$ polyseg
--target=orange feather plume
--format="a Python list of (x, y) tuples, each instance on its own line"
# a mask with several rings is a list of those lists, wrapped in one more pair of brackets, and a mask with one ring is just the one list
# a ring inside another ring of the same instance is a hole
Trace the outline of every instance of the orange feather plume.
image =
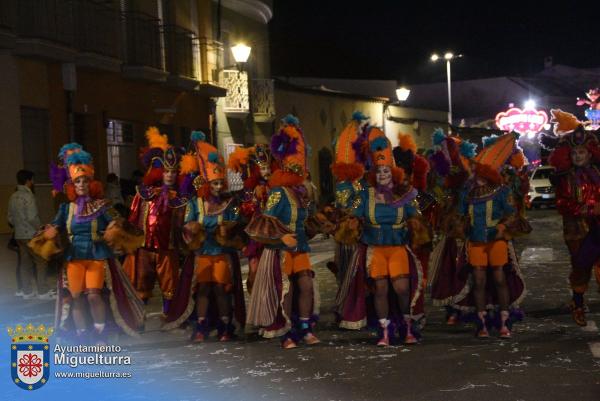
[(413, 137), (409, 134), (403, 134), (401, 132), (398, 136), (399, 145), (402, 150), (409, 150), (416, 154), (417, 151), (417, 147)]
[(193, 155), (188, 153), (188, 154), (182, 156), (180, 163), (180, 173), (183, 174), (195, 173), (199, 170), (198, 163), (196, 157)]
[(237, 147), (229, 156), (228, 164), (228, 168), (233, 171), (240, 173), (244, 171), (245, 166), (247, 166), (249, 162), (250, 157), (253, 152), (254, 148)]
[(149, 148), (159, 148), (165, 151), (168, 147), (168, 139), (167, 135), (161, 135), (157, 127), (149, 127), (147, 130), (145, 135), (148, 142)]

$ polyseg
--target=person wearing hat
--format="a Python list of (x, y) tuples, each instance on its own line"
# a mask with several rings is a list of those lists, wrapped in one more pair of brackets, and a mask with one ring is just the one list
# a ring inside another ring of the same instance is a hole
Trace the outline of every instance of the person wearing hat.
[(266, 245), (259, 262), (256, 278), (250, 298), (248, 312), (248, 321), (255, 326), (261, 327), (261, 334), (267, 338), (281, 337), (283, 349), (296, 348), (301, 339), (308, 345), (319, 344), (319, 340), (314, 334), (312, 328), (318, 305), (318, 295), (309, 256), (310, 249), (305, 228), (310, 202), (304, 182), (307, 172), (307, 146), (297, 118), (289, 114), (283, 120), (279, 132), (272, 137), (270, 145), (272, 157), (279, 161), (281, 168), (273, 173), (267, 182), (270, 188), (267, 201), (263, 212), (254, 216), (246, 228), (246, 233), (253, 239)]
[(420, 336), (416, 322), (424, 315), (423, 304), (418, 302), (424, 291), (422, 266), (410, 247), (420, 245), (417, 241), (421, 236), (416, 234), (422, 230), (418, 208), (416, 201), (417, 190), (405, 182), (405, 171), (396, 165), (393, 157), (391, 144), (381, 129), (371, 126), (365, 131), (366, 137), (366, 159), (365, 164), (368, 168), (368, 187), (353, 201), (352, 212), (355, 219), (349, 225), (360, 225), (362, 230), (356, 262), (365, 266), (367, 278), (372, 285), (374, 309), (379, 332), (378, 346), (387, 346), (393, 342), (397, 331), (400, 340), (406, 344), (412, 344), (418, 342)]
[[(94, 179), (94, 168), (91, 155), (83, 150), (79, 144), (68, 144), (60, 150), (64, 162), (65, 174), (60, 175), (66, 179), (63, 187), (69, 202), (61, 204), (58, 213), (52, 223), (44, 228), (30, 243), (31, 248), (46, 259), (60, 250), (56, 246), (61, 232), (66, 234), (67, 246), (64, 252), (65, 264), (62, 273), (59, 273), (56, 324), (60, 332), (67, 334), (76, 334), (77, 341), (104, 343), (107, 335), (106, 327), (107, 316), (111, 316), (118, 327), (128, 335), (137, 336), (144, 323), (143, 303), (136, 295), (129, 281), (124, 274), (110, 247), (131, 252), (141, 244), (141, 235), (133, 230), (126, 230), (123, 222), (115, 219), (116, 212), (109, 207), (110, 202), (104, 199), (102, 184)], [(108, 292), (108, 306), (103, 295), (103, 290)], [(91, 316), (92, 324), (88, 322), (87, 316)], [(106, 313), (109, 307), (111, 313)]]
[[(475, 310), (476, 314), (474, 318), (477, 325), (477, 337), (482, 338), (490, 337), (488, 329), (495, 325), (501, 338), (510, 338), (512, 325), (516, 319), (520, 318), (518, 307), (525, 295), (524, 284), (511, 239), (517, 235), (530, 232), (531, 228), (514, 206), (512, 191), (504, 183), (500, 172), (506, 163), (521, 168), (524, 162), (524, 157), (517, 145), (518, 134), (508, 133), (501, 136), (483, 137), (483, 149), (474, 157), (471, 177), (466, 183), (459, 197), (458, 213), (466, 219), (466, 261), (471, 268), (474, 286), (459, 304), (464, 309)], [(488, 275), (493, 278), (495, 291), (490, 291), (487, 282)]]
[(556, 170), (551, 180), (556, 189), (556, 208), (563, 218), (563, 236), (571, 256), (571, 271), (569, 278), (572, 295), (570, 306), (575, 323), (580, 326), (586, 326), (584, 297), (593, 271), (600, 286), (600, 141), (598, 131), (586, 130), (584, 124), (573, 115), (559, 110), (551, 110), (552, 118), (555, 123), (554, 136), (545, 136), (541, 138), (542, 145), (552, 150), (547, 160)]
[(459, 196), (471, 172), (470, 167), (471, 160), (476, 154), (476, 145), (455, 135), (446, 134), (441, 128), (437, 128), (432, 135), (433, 148), (428, 151), (428, 160), (431, 167), (428, 179), (428, 186), (430, 193), (435, 197), (436, 211), (432, 217), (434, 230), (439, 240), (432, 251), (429, 266), (428, 283), (431, 287), (431, 298), (434, 306), (444, 306), (446, 310), (446, 324), (451, 325), (456, 325), (462, 312), (458, 304), (468, 291), (462, 268), (463, 264), (459, 256), (464, 254), (464, 224), (465, 220), (458, 212), (458, 206)]
[[(271, 157), (270, 151), (268, 145), (264, 144), (257, 144), (249, 148), (238, 147), (229, 155), (228, 164), (228, 169), (241, 175), (243, 182), (243, 187), (240, 197), (240, 212), (245, 221), (250, 221), (255, 214), (259, 214), (265, 209), (268, 198), (269, 186), (268, 181), (272, 173), (278, 168), (276, 160)], [(262, 243), (250, 239), (243, 251), (243, 255), (248, 258), (249, 270), (246, 285), (248, 292), (251, 293), (258, 268), (258, 263), (264, 247)]]
[(179, 177), (179, 163), (184, 150), (169, 145), (167, 136), (160, 133), (156, 127), (150, 127), (146, 132), (147, 146), (142, 152), (141, 160), (146, 170), (142, 183), (136, 189), (136, 194), (131, 204), (129, 221), (145, 233), (144, 245), (134, 255), (127, 256), (123, 267), (141, 299), (147, 304), (152, 295), (155, 282), (158, 280), (162, 295), (162, 312), (164, 316), (167, 312), (177, 284), (179, 269), (179, 250), (182, 245), (180, 235), (185, 207), (191, 197), (188, 182), (183, 177)]
[(172, 305), (165, 319), (164, 330), (177, 328), (194, 313), (195, 319), (191, 342), (202, 342), (206, 340), (212, 328), (216, 327), (219, 341), (228, 341), (233, 338), (237, 328), (243, 328), (245, 324), (245, 308), (238, 251), (244, 245), (235, 231), (239, 221), (240, 214), (236, 199), (227, 193), (226, 170), (223, 159), (214, 146), (207, 142), (204, 133), (195, 130), (190, 136), (194, 151), (183, 156), (181, 164), (181, 174), (192, 177), (197, 196), (187, 204), (185, 213), (184, 240), (193, 254), (186, 260)]
[(342, 131), (334, 143), (335, 155), (335, 160), (331, 167), (332, 173), (336, 180), (335, 187), (335, 201), (333, 206), (327, 206), (320, 212), (316, 216), (328, 234), (332, 234), (335, 244), (333, 261), (328, 263), (327, 267), (335, 274), (338, 285), (338, 291), (336, 296), (334, 310), (339, 328), (357, 330), (366, 326), (365, 309), (364, 302), (356, 302), (357, 299), (364, 299), (365, 293), (365, 273), (363, 267), (355, 262), (359, 244), (359, 233), (357, 229), (352, 229), (348, 226), (352, 216), (352, 205), (366, 186), (364, 160), (365, 129), (369, 118), (359, 111), (354, 111), (351, 120)]

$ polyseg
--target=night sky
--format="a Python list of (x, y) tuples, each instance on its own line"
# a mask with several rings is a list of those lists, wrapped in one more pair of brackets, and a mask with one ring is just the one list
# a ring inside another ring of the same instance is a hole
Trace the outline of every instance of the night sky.
[(443, 63), (431, 64), (429, 57), (433, 51), (443, 52), (450, 50), (464, 54), (463, 58), (453, 63), (453, 80), (509, 75), (526, 75), (543, 70), (544, 56), (553, 56), (554, 63), (583, 67), (600, 67), (600, 31), (598, 27), (600, 7), (591, 5), (595, 2), (522, 2), (518, 3), (449, 1), (440, 2), (389, 0), (350, 1), (274, 0), (274, 14), (270, 28), (272, 74), (276, 76), (305, 76), (339, 78), (394, 79), (407, 84), (442, 81), (446, 79)]

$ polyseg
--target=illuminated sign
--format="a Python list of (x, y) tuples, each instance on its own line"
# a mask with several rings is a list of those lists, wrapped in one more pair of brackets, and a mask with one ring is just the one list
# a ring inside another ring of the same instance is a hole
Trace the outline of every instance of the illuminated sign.
[(546, 112), (532, 108), (521, 109), (514, 107), (506, 111), (498, 113), (495, 119), (496, 124), (501, 130), (508, 131), (514, 131), (524, 135), (532, 136), (544, 129), (544, 125), (548, 123), (548, 117)]

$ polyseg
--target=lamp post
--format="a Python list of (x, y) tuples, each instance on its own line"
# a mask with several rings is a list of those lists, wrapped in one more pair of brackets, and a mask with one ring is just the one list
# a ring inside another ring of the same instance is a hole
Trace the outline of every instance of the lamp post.
[[(234, 46), (230, 47), (234, 58), (238, 66), (238, 77), (241, 77), (242, 72), (245, 64), (248, 60), (251, 52), (251, 47), (243, 43), (239, 43)], [(248, 106), (249, 112), (246, 118), (247, 128), (247, 135), (252, 136), (253, 124), (253, 110), (252, 105), (251, 86), (250, 71), (248, 70), (247, 74)], [(251, 137), (249, 142), (252, 142)]]
[(405, 87), (401, 87), (397, 89), (396, 90), (396, 94), (399, 102), (403, 102), (407, 100), (409, 96), (411, 91), (407, 88)]
[[(462, 57), (462, 54), (456, 55), (451, 52), (447, 52), (443, 55), (443, 59), (446, 60), (447, 83), (448, 97), (448, 123), (451, 127), (452, 123), (452, 112), (451, 89), (451, 62), (453, 59)], [(430, 56), (431, 62), (436, 62), (442, 58), (442, 57), (435, 53)]]

